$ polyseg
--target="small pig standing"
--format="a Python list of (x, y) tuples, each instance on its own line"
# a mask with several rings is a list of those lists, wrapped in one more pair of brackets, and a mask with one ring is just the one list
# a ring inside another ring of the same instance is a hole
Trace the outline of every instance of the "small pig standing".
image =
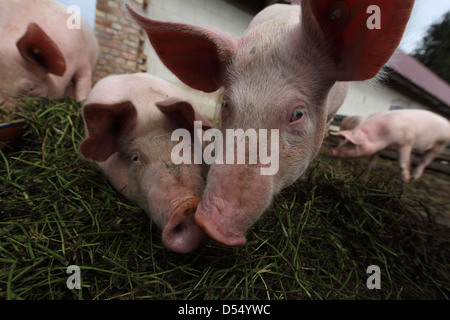
[[(67, 11), (67, 7), (60, 3), (50, 0), (0, 0), (0, 38), (2, 42), (0, 49), (0, 106), (10, 112), (14, 110), (16, 98), (21, 95), (34, 97), (49, 96), (57, 98), (70, 94), (80, 101), (86, 98), (91, 88), (92, 82), (92, 72), (95, 67), (99, 53), (99, 47), (93, 31), (85, 20), (81, 18), (81, 28), (70, 30), (67, 23), (70, 15)], [(74, 93), (70, 92), (70, 85), (74, 85)]]
[(193, 131), (194, 121), (202, 121), (203, 129), (212, 128), (211, 124), (197, 112), (180, 89), (160, 79), (148, 74), (133, 74), (131, 75), (116, 75), (107, 77), (98, 82), (89, 95), (83, 110), (86, 134), (86, 138), (81, 145), (81, 151), (85, 157), (97, 161), (115, 188), (146, 211), (163, 231), (162, 240), (165, 246), (173, 251), (184, 253), (194, 250), (207, 238), (204, 232), (195, 224), (194, 215), (202, 194), (208, 168), (203, 165), (175, 165), (171, 159), (171, 152), (176, 143), (171, 140), (172, 131), (181, 128)]
[[(256, 15), (242, 37), (237, 39), (215, 28), (153, 20), (127, 6), (133, 17), (146, 32), (153, 47), (163, 63), (182, 81), (190, 87), (206, 92), (213, 92), (224, 86), (221, 131), (225, 138), (228, 130), (278, 130), (279, 134), (271, 137), (266, 145), (278, 144), (279, 158), (279, 171), (273, 175), (261, 175), (261, 168), (267, 167), (263, 160), (253, 164), (242, 164), (216, 163), (211, 166), (202, 200), (195, 214), (195, 220), (214, 240), (230, 246), (244, 245), (246, 241), (245, 233), (259, 218), (269, 206), (274, 196), (299, 178), (319, 151), (323, 141), (327, 123), (340, 107), (345, 98), (348, 81), (361, 81), (375, 77), (394, 52), (401, 39), (415, 1), (369, 0), (301, 0), (300, 6), (276, 4), (268, 7)], [(377, 16), (372, 13), (374, 7), (383, 14)], [(374, 19), (379, 21), (380, 27), (373, 26)], [(252, 136), (252, 142), (255, 146), (258, 137)], [(226, 156), (236, 157), (236, 147), (234, 153)]]
[(333, 156), (347, 158), (356, 158), (368, 156), (372, 156), (371, 165), (373, 165), (374, 161), (380, 152), (386, 149), (398, 152), (398, 160), (401, 171), (403, 181), (408, 182), (411, 180), (410, 168), (411, 162), (411, 156), (413, 152), (423, 152), (423, 155), (412, 176), (415, 181), (422, 176), (424, 170), (433, 160), (437, 156), (442, 152), (450, 141), (450, 122), (446, 119), (436, 114), (429, 111), (413, 110), (382, 111), (371, 116), (363, 123), (353, 130), (347, 130), (332, 134), (344, 139), (337, 148), (330, 151)]

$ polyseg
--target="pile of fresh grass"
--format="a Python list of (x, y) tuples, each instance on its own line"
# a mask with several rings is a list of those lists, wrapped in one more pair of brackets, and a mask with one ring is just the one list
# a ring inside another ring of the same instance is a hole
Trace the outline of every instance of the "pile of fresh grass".
[[(381, 170), (367, 174), (359, 162), (346, 162), (321, 155), (312, 163), (304, 178), (277, 196), (270, 209), (247, 234), (248, 243), (243, 248), (229, 248), (210, 241), (195, 252), (185, 255), (169, 252), (161, 244), (160, 233), (141, 210), (117, 193), (94, 164), (82, 158), (78, 149), (83, 136), (79, 105), (71, 101), (37, 99), (26, 101), (23, 115), (29, 124), (22, 143), (16, 150), (0, 150), (0, 299), (433, 299), (449, 297), (450, 280), (448, 276), (450, 239), (448, 229), (419, 214), (424, 199), (402, 196), (404, 187), (398, 180), (395, 171)], [(66, 285), (68, 265), (76, 265), (81, 268), (82, 290), (69, 290)], [(381, 290), (369, 290), (366, 286), (369, 265), (378, 265), (381, 270)]]

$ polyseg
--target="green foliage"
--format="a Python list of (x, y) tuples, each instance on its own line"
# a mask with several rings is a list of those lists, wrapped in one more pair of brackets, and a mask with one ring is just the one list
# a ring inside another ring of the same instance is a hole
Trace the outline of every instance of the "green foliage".
[[(148, 216), (113, 189), (100, 171), (93, 163), (82, 158), (78, 149), (83, 136), (79, 105), (70, 101), (27, 100), (22, 116), (28, 120), (29, 127), (22, 144), (15, 150), (0, 151), (0, 299), (289, 299), (426, 299), (449, 298), (450, 280), (448, 276), (450, 238), (447, 228), (419, 215), (420, 211), (433, 211), (436, 207), (449, 209), (448, 201), (434, 200), (418, 191), (414, 185), (406, 187), (398, 180), (396, 167), (383, 163), (381, 170), (366, 172), (364, 162), (331, 159), (323, 153), (313, 162), (303, 178), (277, 196), (269, 210), (247, 234), (247, 244), (241, 248), (232, 248), (209, 242), (193, 253), (182, 255), (167, 251), (161, 244), (161, 232), (152, 225)], [(66, 285), (68, 265), (78, 265), (81, 269), (82, 290), (69, 290)], [(381, 269), (381, 290), (368, 290), (366, 268), (377, 264)]]
[(443, 17), (441, 22), (432, 25), (429, 29), (420, 47), (415, 50), (414, 56), (434, 72), (448, 83), (450, 83), (450, 12), (447, 12)]

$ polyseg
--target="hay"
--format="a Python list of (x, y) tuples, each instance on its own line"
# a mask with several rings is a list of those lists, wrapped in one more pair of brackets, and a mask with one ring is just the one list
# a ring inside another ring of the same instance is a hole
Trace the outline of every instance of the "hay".
[[(2, 149), (0, 155), (0, 299), (440, 299), (449, 297), (450, 280), (448, 276), (450, 239), (447, 228), (434, 222), (432, 216), (424, 217), (420, 212), (449, 209), (448, 200), (432, 199), (418, 185), (405, 186), (397, 178), (397, 171), (390, 164), (381, 164), (382, 170), (367, 172), (362, 161), (349, 162), (330, 158), (323, 153), (312, 163), (304, 178), (282, 192), (262, 218), (247, 234), (248, 243), (243, 248), (229, 248), (210, 241), (197, 251), (183, 256), (170, 252), (161, 245), (160, 231), (155, 228), (146, 214), (115, 191), (93, 163), (82, 158), (78, 149), (83, 136), (79, 104), (69, 100), (50, 100), (41, 98), (27, 100), (21, 116), (26, 119), (29, 127), (21, 145), (15, 150)], [(69, 290), (66, 285), (68, 265), (78, 265), (81, 270), (81, 290)], [(381, 290), (369, 290), (365, 284), (369, 275), (366, 271), (369, 265), (378, 265), (381, 270)]]

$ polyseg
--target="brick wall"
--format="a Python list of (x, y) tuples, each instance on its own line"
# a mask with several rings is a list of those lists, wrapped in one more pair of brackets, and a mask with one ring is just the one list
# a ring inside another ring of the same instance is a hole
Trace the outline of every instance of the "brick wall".
[[(147, 72), (146, 63), (147, 57), (143, 50), (145, 38), (144, 34), (130, 16), (127, 11), (122, 5), (122, 0), (97, 0), (97, 4), (95, 30), (101, 50), (99, 59), (94, 76), (94, 82), (110, 74), (119, 74), (141, 72)], [(148, 0), (131, 0), (131, 3), (137, 8), (141, 10), (146, 10)]]

